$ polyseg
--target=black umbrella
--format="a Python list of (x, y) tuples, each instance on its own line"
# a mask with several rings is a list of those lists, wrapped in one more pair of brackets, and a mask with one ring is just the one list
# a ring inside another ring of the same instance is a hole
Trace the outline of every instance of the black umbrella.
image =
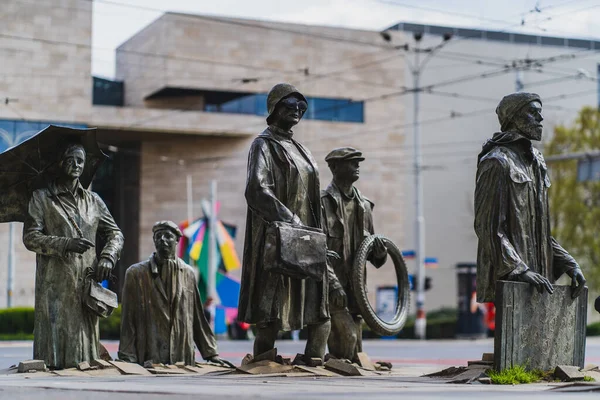
[(85, 149), (87, 154), (84, 170), (80, 178), (80, 182), (85, 189), (90, 185), (97, 169), (107, 157), (100, 149), (96, 141), (96, 129), (76, 129), (50, 125), (27, 140), (0, 153), (0, 222), (24, 221), (27, 215), (27, 209), (29, 200), (33, 191), (39, 188), (45, 187), (58, 176), (58, 163), (61, 153), (68, 143), (80, 143)]

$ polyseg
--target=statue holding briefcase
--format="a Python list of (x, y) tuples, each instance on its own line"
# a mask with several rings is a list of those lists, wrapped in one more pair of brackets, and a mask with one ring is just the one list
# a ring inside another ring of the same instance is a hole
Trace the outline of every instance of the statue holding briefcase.
[(239, 319), (257, 326), (254, 346), (254, 356), (273, 349), (279, 331), (289, 331), (308, 327), (308, 340), (305, 351), (305, 358), (323, 358), (331, 326), (328, 304), (328, 293), (341, 287), (332, 270), (327, 267), (326, 238), (321, 229), (320, 189), (317, 165), (309, 150), (295, 140), (292, 129), (301, 119), (308, 106), (307, 100), (293, 85), (279, 84), (273, 87), (267, 98), (268, 126), (252, 143), (249, 154), (247, 181), (245, 195), (248, 205), (239, 309)]

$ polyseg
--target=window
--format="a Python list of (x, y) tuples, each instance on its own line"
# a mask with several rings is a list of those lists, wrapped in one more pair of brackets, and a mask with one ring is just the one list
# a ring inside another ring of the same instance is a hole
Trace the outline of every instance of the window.
[(96, 77), (93, 77), (93, 99), (92, 104), (95, 105), (124, 106), (124, 83), (121, 81), (113, 81)]
[(583, 159), (578, 161), (578, 167), (577, 178), (579, 182), (590, 181), (600, 181), (600, 157), (593, 158), (589, 158)]
[[(326, 121), (364, 123), (364, 103), (361, 101), (353, 101), (349, 99), (324, 98), (316, 97), (307, 97), (308, 105), (308, 109), (304, 116), (305, 119)], [(263, 116), (267, 116), (266, 94), (252, 94), (233, 99), (219, 104), (211, 104), (207, 103), (203, 109), (207, 112), (215, 112), (245, 114)]]

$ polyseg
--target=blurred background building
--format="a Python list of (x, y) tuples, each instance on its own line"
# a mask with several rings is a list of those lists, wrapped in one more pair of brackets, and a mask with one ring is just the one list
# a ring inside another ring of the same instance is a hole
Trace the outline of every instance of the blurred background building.
[[(92, 2), (76, 0), (46, 0), (43, 5), (15, 0), (3, 0), (0, 33), (0, 151), (20, 141), (50, 123), (98, 128), (98, 137), (109, 157), (92, 186), (104, 198), (126, 237), (125, 250), (117, 272), (120, 279), (126, 267), (152, 253), (151, 226), (156, 220), (169, 219), (179, 222), (187, 218), (186, 177), (191, 174), (193, 185), (194, 215), (201, 216), (200, 200), (209, 197), (210, 180), (217, 179), (221, 218), (239, 227), (235, 246), (241, 256), (246, 210), (244, 196), (247, 151), (252, 140), (265, 127), (266, 93), (276, 82), (292, 82), (309, 100), (309, 110), (296, 130), (297, 138), (312, 151), (319, 164), (323, 189), (332, 177), (323, 158), (333, 147), (354, 146), (366, 153), (357, 187), (375, 203), (375, 231), (386, 234), (404, 250), (414, 250), (413, 158), (411, 132), (415, 90), (419, 92), (426, 255), (438, 267), (426, 270), (433, 286), (427, 293), (426, 308), (457, 307), (457, 264), (475, 263), (477, 242), (473, 229), (473, 194), (477, 155), (483, 142), (499, 129), (494, 110), (501, 97), (518, 90), (537, 92), (544, 100), (545, 135), (549, 138), (555, 125), (572, 123), (582, 105), (598, 105), (598, 41), (453, 27), (399, 23), (381, 32), (170, 13), (164, 14), (117, 48), (115, 80), (91, 76)], [(17, 230), (17, 255), (14, 305), (33, 305), (35, 256), (22, 248), (20, 225)], [(6, 293), (8, 225), (0, 225), (0, 293)], [(394, 275), (371, 274), (369, 284), (373, 297), (377, 287), (391, 284)], [(419, 87), (412, 86), (412, 66), (418, 69), (421, 78)], [(417, 68), (415, 62), (418, 53), (421, 61), (429, 57), (427, 64)], [(5, 306), (5, 296), (0, 296), (0, 307)]]

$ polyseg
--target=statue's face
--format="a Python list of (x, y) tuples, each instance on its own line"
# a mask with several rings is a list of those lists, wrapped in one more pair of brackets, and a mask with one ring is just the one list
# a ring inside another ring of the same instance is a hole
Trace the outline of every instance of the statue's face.
[(178, 243), (178, 238), (176, 234), (170, 230), (166, 229), (156, 231), (153, 236), (155, 248), (158, 254), (163, 258), (174, 258), (176, 253), (176, 247)]
[(275, 118), (281, 125), (292, 126), (296, 125), (300, 120), (306, 111), (307, 109), (307, 104), (305, 101), (298, 98), (294, 96), (289, 97), (284, 99), (277, 104), (275, 111)]
[(84, 150), (80, 148), (74, 148), (65, 153), (60, 163), (60, 167), (64, 175), (72, 179), (79, 179), (83, 171), (85, 165), (86, 155)]
[(542, 107), (540, 103), (536, 101), (532, 101), (520, 110), (519, 114), (513, 119), (512, 123), (517, 130), (526, 137), (531, 140), (540, 141), (542, 137), (543, 126), (541, 122), (543, 121), (542, 111)]
[(353, 159), (355, 160), (347, 160), (337, 161), (333, 167), (332, 172), (336, 180), (347, 182), (356, 182), (359, 178), (359, 160)]

